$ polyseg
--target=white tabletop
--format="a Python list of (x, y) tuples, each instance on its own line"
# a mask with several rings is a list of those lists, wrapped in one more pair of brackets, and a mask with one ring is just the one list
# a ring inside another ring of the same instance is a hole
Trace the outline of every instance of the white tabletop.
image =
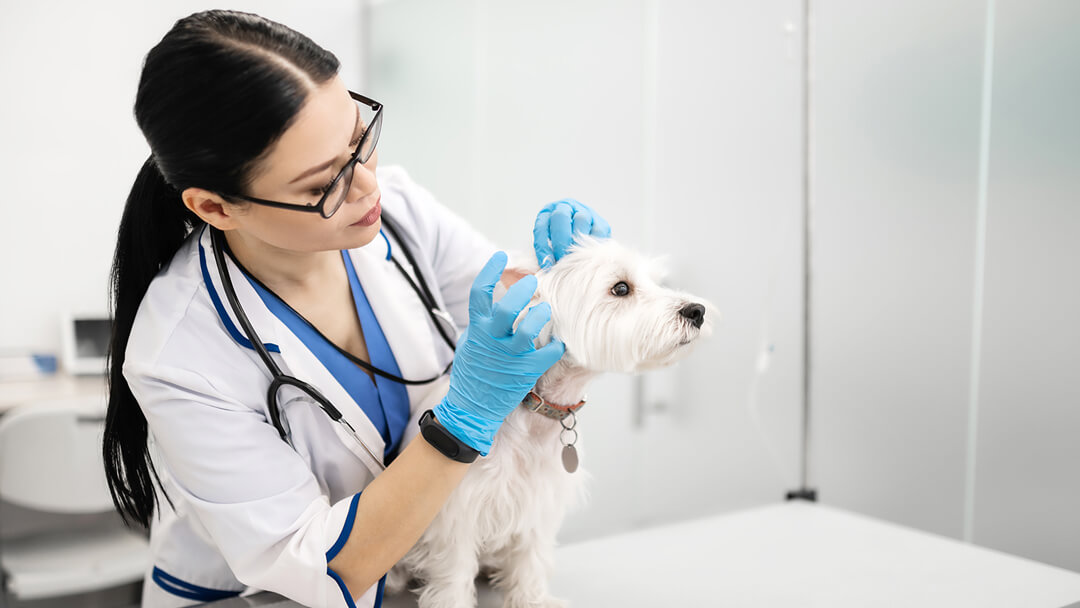
[(835, 608), (898, 607), (1059, 608), (1080, 601), (1080, 574), (818, 504), (795, 501), (563, 547), (560, 551), (552, 588), (578, 606), (697, 606)]
[[(558, 550), (551, 584), (554, 594), (578, 608), (667, 606), (674, 607), (792, 608), (1062, 608), (1080, 601), (1080, 574), (815, 503), (795, 501), (568, 545)], [(292, 602), (276, 603), (270, 594), (215, 603), (215, 608), (258, 605), (289, 606)], [(483, 587), (480, 594), (480, 608), (501, 607), (498, 594)], [(388, 597), (385, 608), (405, 608), (417, 605), (411, 596)]]
[(58, 374), (50, 376), (44, 376), (38, 379), (22, 380), (0, 380), (0, 414), (16, 406), (60, 399), (98, 397), (105, 401), (105, 377), (101, 375), (76, 376), (65, 374)]

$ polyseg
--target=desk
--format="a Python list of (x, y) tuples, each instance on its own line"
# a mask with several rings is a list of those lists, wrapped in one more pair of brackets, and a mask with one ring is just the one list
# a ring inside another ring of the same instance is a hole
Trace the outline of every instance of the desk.
[[(815, 503), (794, 501), (567, 545), (557, 550), (556, 567), (551, 583), (554, 594), (578, 608), (669, 606), (676, 607), (786, 608), (1060, 608), (1080, 602), (1080, 574)], [(266, 593), (212, 604), (214, 608), (234, 608), (256, 605), (278, 608), (297, 605)], [(412, 596), (389, 598), (384, 608), (405, 608), (416, 606)], [(479, 608), (500, 608), (498, 595), (484, 588)]]
[(31, 380), (0, 381), (0, 414), (20, 405), (57, 399), (100, 395), (103, 403), (106, 396), (105, 389), (105, 379), (104, 375), (84, 376), (75, 376), (67, 374), (58, 374)]

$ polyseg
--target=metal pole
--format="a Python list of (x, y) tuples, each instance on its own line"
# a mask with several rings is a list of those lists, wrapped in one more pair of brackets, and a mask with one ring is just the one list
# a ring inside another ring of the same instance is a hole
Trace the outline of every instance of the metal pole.
[(803, 254), (803, 272), (804, 276), (803, 295), (804, 316), (803, 321), (803, 382), (801, 468), (800, 475), (800, 488), (787, 493), (786, 499), (801, 499), (816, 501), (817, 497), (816, 490), (810, 487), (809, 471), (810, 451), (811, 375), (811, 244), (812, 244), (810, 187), (811, 183), (810, 164), (811, 153), (810, 146), (810, 92), (811, 88), (810, 57), (810, 0), (803, 0), (802, 5), (803, 43), (802, 57), (802, 192), (804, 249)]

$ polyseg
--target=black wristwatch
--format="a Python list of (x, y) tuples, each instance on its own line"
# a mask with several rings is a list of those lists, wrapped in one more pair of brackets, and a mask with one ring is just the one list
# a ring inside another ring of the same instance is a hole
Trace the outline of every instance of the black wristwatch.
[(435, 417), (433, 411), (429, 409), (421, 416), (419, 422), (420, 432), (426, 441), (447, 457), (458, 462), (473, 463), (479, 455), (478, 451), (461, 441), (440, 424)]

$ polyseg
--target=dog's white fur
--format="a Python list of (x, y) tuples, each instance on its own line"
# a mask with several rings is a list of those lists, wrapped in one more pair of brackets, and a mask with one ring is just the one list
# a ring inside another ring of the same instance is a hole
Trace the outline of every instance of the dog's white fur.
[[(423, 608), (459, 608), (476, 605), (475, 577), (480, 570), (492, 574), (492, 583), (503, 592), (505, 607), (557, 607), (566, 605), (548, 594), (547, 581), (557, 533), (567, 510), (584, 499), (585, 472), (566, 473), (561, 460), (560, 422), (519, 407), (509, 414), (496, 436), (488, 456), (477, 460), (418, 542), (390, 573), (387, 588), (392, 592), (402, 591), (412, 576), (421, 582), (419, 605)], [(587, 382), (600, 372), (636, 372), (671, 364), (686, 354), (695, 338), (709, 333), (715, 312), (704, 300), (661, 286), (660, 264), (643, 258), (611, 240), (584, 239), (551, 269), (539, 273), (536, 264), (515, 260), (517, 275), (537, 273), (538, 285), (533, 303), (543, 300), (550, 303), (553, 317), (537, 341), (545, 344), (554, 333), (566, 344), (566, 355), (538, 380), (535, 390), (550, 403), (569, 405), (582, 400)], [(689, 304), (702, 304), (708, 312), (700, 329), (679, 312)], [(629, 295), (615, 296), (612, 288), (622, 281), (629, 287)], [(411, 424), (406, 442), (416, 433)]]

